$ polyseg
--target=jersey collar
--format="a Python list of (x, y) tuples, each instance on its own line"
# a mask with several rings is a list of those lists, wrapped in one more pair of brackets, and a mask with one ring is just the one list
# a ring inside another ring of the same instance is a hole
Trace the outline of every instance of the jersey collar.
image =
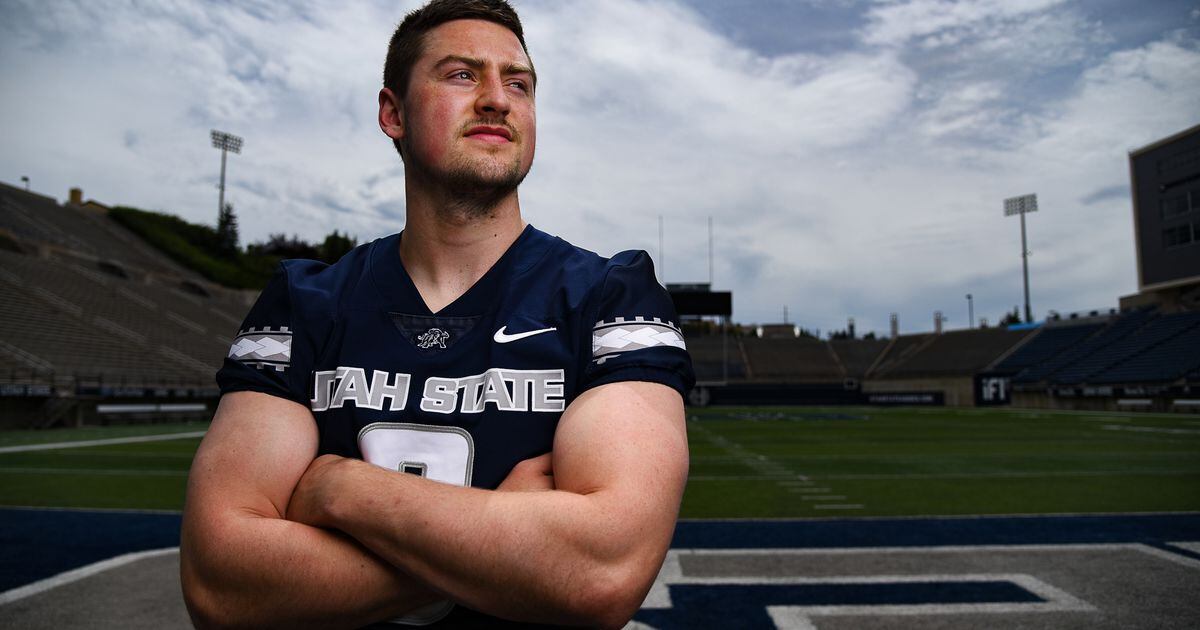
[[(461, 317), (481, 315), (497, 305), (513, 277), (527, 271), (546, 254), (555, 238), (528, 225), (493, 266), (470, 288), (460, 297), (437, 313), (438, 316)], [(369, 273), (388, 311), (419, 315), (432, 316), (403, 265), (399, 252), (400, 239), (404, 236), (402, 232), (375, 241), (372, 245)]]

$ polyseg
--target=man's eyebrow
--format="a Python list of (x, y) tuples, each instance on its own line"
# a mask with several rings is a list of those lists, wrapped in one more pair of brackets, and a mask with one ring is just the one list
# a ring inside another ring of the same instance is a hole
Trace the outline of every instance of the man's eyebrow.
[(480, 59), (456, 55), (448, 55), (439, 60), (435, 65), (436, 68), (451, 63), (461, 63), (473, 69), (479, 69), (483, 68), (485, 64), (483, 60)]
[[(447, 64), (454, 63), (460, 63), (478, 71), (486, 65), (484, 60), (476, 58), (457, 55), (447, 55), (436, 63), (434, 67), (440, 67)], [(535, 86), (537, 82), (537, 76), (532, 67), (523, 64), (515, 63), (509, 63), (503, 70), (504, 74), (526, 74), (530, 75)]]

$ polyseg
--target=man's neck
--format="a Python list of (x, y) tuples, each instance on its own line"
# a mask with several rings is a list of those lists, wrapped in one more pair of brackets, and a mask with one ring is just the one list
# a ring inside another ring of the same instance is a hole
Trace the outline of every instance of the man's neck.
[(520, 235), (525, 225), (520, 213), (518, 195), (514, 191), (489, 208), (469, 207), (407, 187), (406, 225), (400, 245), (400, 257), (408, 274), (431, 312), (437, 313), (471, 288), (500, 258)]

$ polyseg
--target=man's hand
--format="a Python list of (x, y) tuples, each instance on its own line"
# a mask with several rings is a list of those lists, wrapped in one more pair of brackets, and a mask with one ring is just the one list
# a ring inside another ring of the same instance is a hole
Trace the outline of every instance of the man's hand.
[(519, 462), (497, 488), (498, 491), (546, 491), (555, 489), (552, 467), (552, 453), (548, 453)]
[[(288, 503), (286, 516), (288, 520), (318, 527), (333, 528), (336, 518), (330, 518), (336, 509), (334, 502), (344, 493), (345, 484), (353, 484), (356, 476), (365, 477), (362, 467), (372, 465), (361, 460), (327, 454), (318, 457), (311, 462), (300, 479)], [(517, 492), (547, 491), (555, 489), (552, 468), (552, 452), (518, 462), (498, 487), (498, 491)]]
[(338, 489), (338, 484), (348, 482), (348, 478), (356, 473), (355, 468), (360, 465), (369, 465), (363, 461), (327, 454), (318, 457), (311, 462), (297, 483), (287, 507), (286, 518), (292, 521), (314, 526), (328, 528), (332, 527), (329, 516), (333, 501), (341, 494)]

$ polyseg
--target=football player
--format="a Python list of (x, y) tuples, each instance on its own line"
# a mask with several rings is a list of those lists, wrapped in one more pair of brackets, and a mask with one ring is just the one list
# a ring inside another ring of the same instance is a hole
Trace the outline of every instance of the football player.
[(379, 100), (379, 124), (404, 160), (407, 220), (403, 232), (358, 247), (333, 265), (301, 260), (285, 261), (251, 309), (217, 377), (223, 397), (192, 465), (182, 533), (181, 576), (187, 606), (196, 626), (356, 627), (381, 622), (442, 627), (499, 627), (506, 623), (621, 626), (637, 611), (661, 565), (673, 531), (689, 466), (682, 398), (695, 380), (673, 310), (645, 252), (622, 252), (608, 260), (534, 228), (522, 220), (517, 189), (534, 158), (536, 75), (517, 15), (504, 0), (436, 0), (407, 16), (391, 38)]

